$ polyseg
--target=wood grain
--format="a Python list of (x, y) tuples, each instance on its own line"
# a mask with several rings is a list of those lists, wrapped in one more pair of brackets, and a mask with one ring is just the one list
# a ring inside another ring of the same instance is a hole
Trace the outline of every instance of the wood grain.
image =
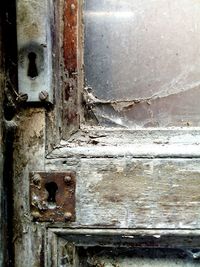
[(80, 226), (97, 227), (127, 228), (164, 229), (198, 229), (200, 226), (200, 193), (199, 189), (200, 183), (200, 159), (136, 159), (128, 157), (123, 158), (101, 158), (61, 159), (53, 159), (48, 161), (46, 166), (52, 170), (61, 168), (75, 170), (77, 174), (76, 205), (76, 225)]

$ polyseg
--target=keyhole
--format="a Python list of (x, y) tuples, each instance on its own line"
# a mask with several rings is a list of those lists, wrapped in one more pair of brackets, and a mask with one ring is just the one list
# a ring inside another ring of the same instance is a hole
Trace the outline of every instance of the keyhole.
[(33, 52), (30, 52), (28, 55), (29, 62), (28, 67), (28, 71), (27, 73), (28, 77), (32, 78), (30, 79), (35, 79), (38, 75), (38, 71), (37, 67), (36, 62), (37, 55)]
[(49, 182), (51, 183), (47, 183), (45, 186), (46, 190), (47, 190), (49, 195), (48, 194), (47, 202), (52, 203), (56, 203), (56, 193), (58, 189), (58, 187), (56, 183), (54, 182)]

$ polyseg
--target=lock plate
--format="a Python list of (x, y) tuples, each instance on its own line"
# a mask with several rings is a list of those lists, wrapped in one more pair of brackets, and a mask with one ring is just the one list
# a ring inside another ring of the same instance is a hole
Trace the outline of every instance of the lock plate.
[(34, 221), (45, 222), (70, 222), (75, 221), (75, 194), (76, 180), (75, 173), (71, 171), (65, 172), (31, 172), (29, 176), (30, 176), (30, 199), (31, 213)]
[(53, 56), (51, 32), (53, 22), (50, 10), (51, 10), (51, 1), (45, 1), (35, 0), (33, 5), (32, 1), (22, 0), (18, 0), (16, 4), (17, 20), (17, 34), (18, 56), (18, 89), (20, 95), (27, 95), (27, 102), (41, 102), (39, 103), (48, 102), (53, 103), (53, 85), (52, 81), (53, 73), (52, 75)]

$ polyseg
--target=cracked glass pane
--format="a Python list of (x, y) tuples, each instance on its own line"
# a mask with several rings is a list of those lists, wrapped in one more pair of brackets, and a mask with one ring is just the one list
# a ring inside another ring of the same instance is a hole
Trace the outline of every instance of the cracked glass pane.
[(140, 127), (147, 127), (200, 126), (200, 107), (199, 103), (200, 91), (200, 0), (195, 0), (85, 0), (84, 13), (84, 41), (85, 87), (85, 100), (90, 111), (101, 125), (119, 126), (131, 128)]

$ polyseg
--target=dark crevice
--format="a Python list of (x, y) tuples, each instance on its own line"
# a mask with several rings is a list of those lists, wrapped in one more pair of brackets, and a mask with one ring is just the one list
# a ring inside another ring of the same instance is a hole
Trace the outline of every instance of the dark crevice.
[(12, 120), (16, 112), (17, 106), (17, 86), (18, 82), (17, 61), (17, 43), (16, 20), (16, 0), (8, 0), (6, 1), (2, 1), (0, 9), (3, 11), (2, 18), (3, 36), (5, 59), (4, 58), (5, 63), (6, 81), (5, 87), (4, 104), (3, 102), (4, 114), (6, 120)]
[(48, 193), (48, 197), (47, 202), (54, 203), (56, 203), (56, 195), (58, 188), (57, 184), (54, 182), (49, 182), (51, 183), (47, 183), (45, 186), (46, 189)]
[(9, 126), (4, 128), (4, 160), (3, 177), (4, 199), (3, 203), (4, 221), (4, 232), (6, 249), (5, 266), (8, 267), (13, 267), (14, 265), (14, 260), (13, 233), (14, 226), (13, 223), (13, 147), (14, 139), (15, 127), (11, 127)]
[[(6, 120), (12, 120), (16, 113), (17, 83), (18, 85), (17, 70), (17, 49), (16, 26), (16, 0), (9, 0), (5, 1), (0, 1), (0, 20), (1, 34), (0, 38), (2, 39), (3, 47), (1, 47), (1, 55), (3, 62), (4, 66), (5, 84), (2, 89), (3, 101), (1, 98), (1, 108), (3, 104), (3, 110), (4, 116)], [(8, 126), (2, 122), (2, 116), (1, 118), (1, 126), (3, 129), (3, 148), (4, 146), (3, 156), (4, 160), (3, 167), (2, 188), (3, 192), (2, 203), (2, 227), (3, 237), (2, 239), (4, 244), (2, 244), (4, 252), (3, 253), (3, 267), (14, 267), (14, 257), (13, 234), (14, 229), (13, 220), (13, 145), (15, 129), (12, 124)]]
[(37, 57), (36, 53), (32, 52), (31, 51), (28, 55), (29, 64), (28, 66), (28, 70), (27, 77), (28, 75), (31, 79), (35, 79), (38, 75), (38, 71), (36, 61)]

